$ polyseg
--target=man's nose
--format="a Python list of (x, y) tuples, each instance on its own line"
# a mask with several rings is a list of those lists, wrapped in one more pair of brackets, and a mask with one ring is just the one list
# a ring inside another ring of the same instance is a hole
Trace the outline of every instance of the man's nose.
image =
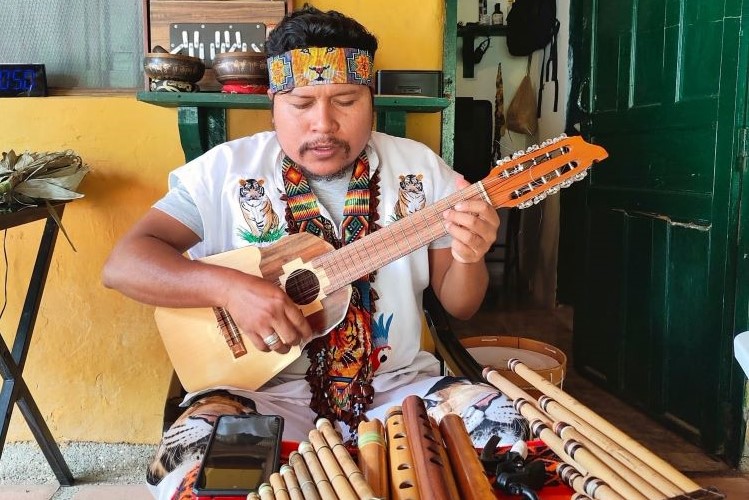
[(328, 133), (336, 131), (338, 127), (337, 119), (336, 119), (334, 107), (329, 103), (321, 102), (316, 106), (315, 113), (315, 117), (313, 121), (314, 131)]

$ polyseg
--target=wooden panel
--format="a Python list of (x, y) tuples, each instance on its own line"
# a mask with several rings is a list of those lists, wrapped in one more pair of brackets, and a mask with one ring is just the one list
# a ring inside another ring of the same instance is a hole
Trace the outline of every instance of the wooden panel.
[[(148, 50), (159, 44), (168, 50), (170, 37), (169, 30), (170, 24), (177, 23), (236, 23), (255, 22), (265, 24), (268, 32), (285, 16), (287, 2), (282, 0), (175, 0), (149, 0), (149, 29), (150, 39), (147, 45)], [(220, 90), (221, 86), (215, 79), (212, 69), (207, 69), (203, 78), (198, 84), (202, 90)]]

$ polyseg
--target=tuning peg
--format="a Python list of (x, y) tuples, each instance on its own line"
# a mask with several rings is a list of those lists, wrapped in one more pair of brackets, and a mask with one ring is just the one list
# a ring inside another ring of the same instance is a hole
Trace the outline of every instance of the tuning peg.
[(547, 192), (543, 192), (545, 193), (542, 193), (532, 199), (533, 204), (537, 204), (544, 200), (547, 196)]
[(525, 153), (522, 151), (517, 151), (513, 153), (512, 158), (513, 160), (518, 158), (524, 155)]
[(522, 202), (517, 205), (517, 208), (522, 209), (528, 208), (529, 207), (534, 205), (533, 200), (527, 200), (523, 202)]
[(574, 180), (570, 179), (566, 179), (560, 183), (560, 185), (562, 188), (566, 188), (570, 186), (574, 183)]
[(587, 170), (583, 170), (583, 171), (578, 173), (573, 176), (573, 178), (575, 181), (579, 181), (583, 179), (587, 176)]
[(561, 189), (562, 188), (558, 185), (550, 187), (547, 191), (548, 195), (553, 195), (558, 193)]

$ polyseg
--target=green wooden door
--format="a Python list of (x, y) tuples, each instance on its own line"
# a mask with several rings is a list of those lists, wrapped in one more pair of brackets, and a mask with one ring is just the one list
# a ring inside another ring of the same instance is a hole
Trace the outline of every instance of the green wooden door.
[(746, 297), (746, 284), (737, 284), (737, 253), (741, 182), (741, 139), (745, 119), (747, 46), (740, 33), (747, 28), (744, 0), (572, 0), (573, 87), (571, 121), (579, 123), (583, 134), (608, 149), (609, 159), (592, 170), (576, 220), (580, 233), (578, 285), (575, 301), (573, 356), (576, 369), (681, 431), (708, 450), (734, 457), (740, 436), (740, 382), (736, 375), (731, 347), (736, 327), (736, 297)]

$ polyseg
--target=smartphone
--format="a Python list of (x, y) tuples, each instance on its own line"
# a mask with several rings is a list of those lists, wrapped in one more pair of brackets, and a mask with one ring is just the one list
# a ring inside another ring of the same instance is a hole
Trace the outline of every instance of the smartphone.
[(194, 488), (194, 493), (203, 499), (213, 499), (238, 497), (244, 499), (248, 493), (255, 491), (264, 482), (268, 482), (271, 474), (279, 469), (281, 441), (284, 421), (282, 416), (249, 414), (251, 415), (223, 415), (218, 418), (211, 435), (202, 461)]

